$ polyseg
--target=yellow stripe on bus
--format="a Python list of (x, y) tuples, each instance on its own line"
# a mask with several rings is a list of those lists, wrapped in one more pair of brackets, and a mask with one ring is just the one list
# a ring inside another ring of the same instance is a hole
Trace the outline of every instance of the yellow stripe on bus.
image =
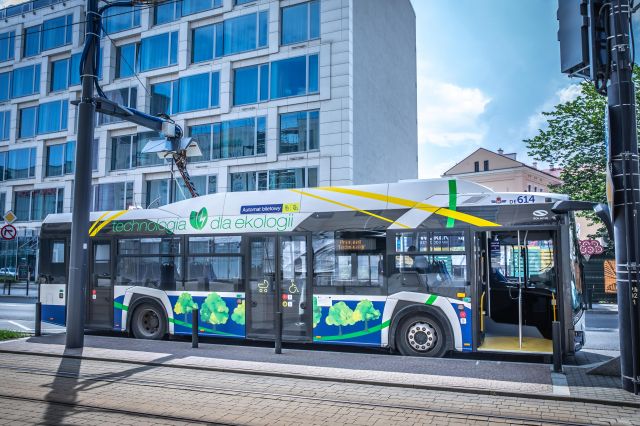
[(366, 210), (359, 209), (355, 207), (333, 200), (317, 195), (293, 189), (290, 191), (297, 193), (330, 203), (355, 211), (362, 213), (393, 224), (396, 224), (401, 227), (408, 229), (410, 229), (410, 227), (401, 223), (397, 222), (393, 220), (373, 213)]
[(109, 218), (107, 219), (103, 222), (92, 232), (90, 234), (91, 237), (95, 236), (96, 234), (108, 224), (117, 218), (121, 216), (126, 213), (127, 213), (128, 210), (123, 210), (113, 215)]
[(464, 222), (480, 227), (500, 227), (501, 225), (475, 216), (451, 210), (446, 208), (402, 198), (347, 188), (333, 187), (320, 187), (316, 189), (341, 193), (386, 202), (429, 212)]
[(91, 233), (99, 224), (102, 219), (106, 216), (112, 212), (108, 211), (107, 211), (96, 220), (89, 230), (89, 234), (91, 235)]

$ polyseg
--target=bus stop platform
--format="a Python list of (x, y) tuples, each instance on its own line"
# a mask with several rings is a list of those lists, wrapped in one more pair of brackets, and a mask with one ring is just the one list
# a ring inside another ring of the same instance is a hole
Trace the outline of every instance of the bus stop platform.
[(168, 367), (179, 369), (198, 369), (254, 375), (365, 384), (370, 385), (447, 391), (452, 392), (592, 403), (640, 408), (640, 397), (621, 389), (619, 377), (595, 376), (586, 374), (594, 365), (612, 359), (610, 355), (599, 353), (583, 353), (576, 357), (573, 365), (564, 365), (564, 373), (553, 373), (551, 367), (540, 359), (524, 362), (514, 357), (507, 359), (501, 355), (501, 360), (486, 354), (456, 355), (441, 359), (410, 357), (389, 354), (382, 350), (297, 345), (284, 347), (281, 354), (275, 354), (272, 346), (242, 342), (220, 342), (208, 340), (195, 349), (191, 347), (191, 342), (183, 339), (164, 341), (139, 340), (118, 336), (86, 335), (84, 349), (65, 350), (65, 334), (56, 334), (0, 342), (0, 353), (7, 353), (71, 358)]

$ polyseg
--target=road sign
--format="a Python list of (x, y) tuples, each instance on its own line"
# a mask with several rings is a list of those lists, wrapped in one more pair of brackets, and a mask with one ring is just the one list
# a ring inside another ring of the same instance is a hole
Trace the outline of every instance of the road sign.
[(12, 212), (14, 211), (8, 210), (10, 211), (6, 212), (3, 218), (8, 224), (12, 224), (17, 218), (17, 216)]
[(13, 225), (9, 224), (0, 228), (0, 236), (5, 240), (12, 240), (16, 237), (17, 233), (16, 229)]

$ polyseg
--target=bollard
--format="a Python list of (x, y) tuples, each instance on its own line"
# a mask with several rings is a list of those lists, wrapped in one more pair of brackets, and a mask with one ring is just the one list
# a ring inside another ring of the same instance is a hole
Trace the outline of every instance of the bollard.
[(197, 308), (192, 310), (192, 348), (198, 348), (199, 342), (199, 334), (198, 336), (199, 328), (199, 323), (198, 325), (199, 317), (199, 309)]
[(559, 321), (552, 321), (552, 334), (553, 356), (553, 372), (559, 373), (562, 372), (562, 360), (561, 337), (561, 327)]
[(35, 318), (34, 335), (37, 336), (41, 336), (41, 313), (42, 305), (40, 301), (39, 301), (35, 303)]
[(282, 316), (283, 314), (279, 306), (276, 315), (275, 329), (276, 334), (275, 339), (275, 354), (282, 354)]

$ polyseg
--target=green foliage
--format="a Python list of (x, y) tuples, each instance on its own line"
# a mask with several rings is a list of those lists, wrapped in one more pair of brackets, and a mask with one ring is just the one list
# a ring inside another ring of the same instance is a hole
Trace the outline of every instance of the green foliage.
[(348, 307), (345, 302), (341, 301), (331, 306), (325, 321), (327, 325), (333, 325), (339, 327), (339, 335), (342, 335), (342, 326), (351, 325), (355, 324), (354, 315), (354, 311)]
[(213, 325), (222, 324), (226, 324), (229, 316), (229, 309), (226, 304), (226, 303), (216, 292), (212, 292), (207, 296), (200, 309), (200, 317), (201, 321), (209, 323)]
[(22, 338), (27, 336), (28, 335), (24, 333), (11, 330), (0, 330), (0, 341), (7, 340)]
[(313, 328), (314, 328), (318, 325), (320, 321), (322, 316), (321, 308), (322, 307), (318, 306), (317, 297), (313, 296)]
[(234, 322), (240, 325), (245, 325), (245, 302), (240, 302), (233, 311), (231, 318)]
[[(606, 202), (606, 166), (605, 125), (604, 121), (607, 102), (606, 98), (596, 92), (591, 83), (583, 82), (580, 86), (580, 95), (574, 100), (556, 105), (552, 111), (542, 112), (548, 124), (545, 129), (539, 129), (537, 136), (524, 141), (527, 145), (529, 154), (537, 160), (547, 162), (562, 169), (560, 176), (563, 184), (549, 189), (558, 192), (568, 194), (572, 199), (599, 202)], [(598, 232), (588, 237), (602, 237), (606, 239), (606, 229), (591, 212), (582, 214), (588, 217), (590, 222), (599, 224)], [(637, 88), (640, 83), (640, 73), (636, 67), (634, 71), (634, 82)], [(636, 103), (640, 102), (640, 92), (636, 91)]]
[(194, 310), (198, 308), (198, 304), (194, 302), (192, 297), (190, 293), (184, 292), (179, 296), (174, 307), (174, 312), (179, 315), (184, 313), (185, 317), (186, 322), (186, 316)]
[(379, 319), (381, 314), (379, 310), (375, 309), (372, 302), (366, 299), (359, 302), (356, 306), (353, 316), (355, 322), (361, 321), (365, 321), (365, 330), (368, 330), (368, 321), (373, 320)]

